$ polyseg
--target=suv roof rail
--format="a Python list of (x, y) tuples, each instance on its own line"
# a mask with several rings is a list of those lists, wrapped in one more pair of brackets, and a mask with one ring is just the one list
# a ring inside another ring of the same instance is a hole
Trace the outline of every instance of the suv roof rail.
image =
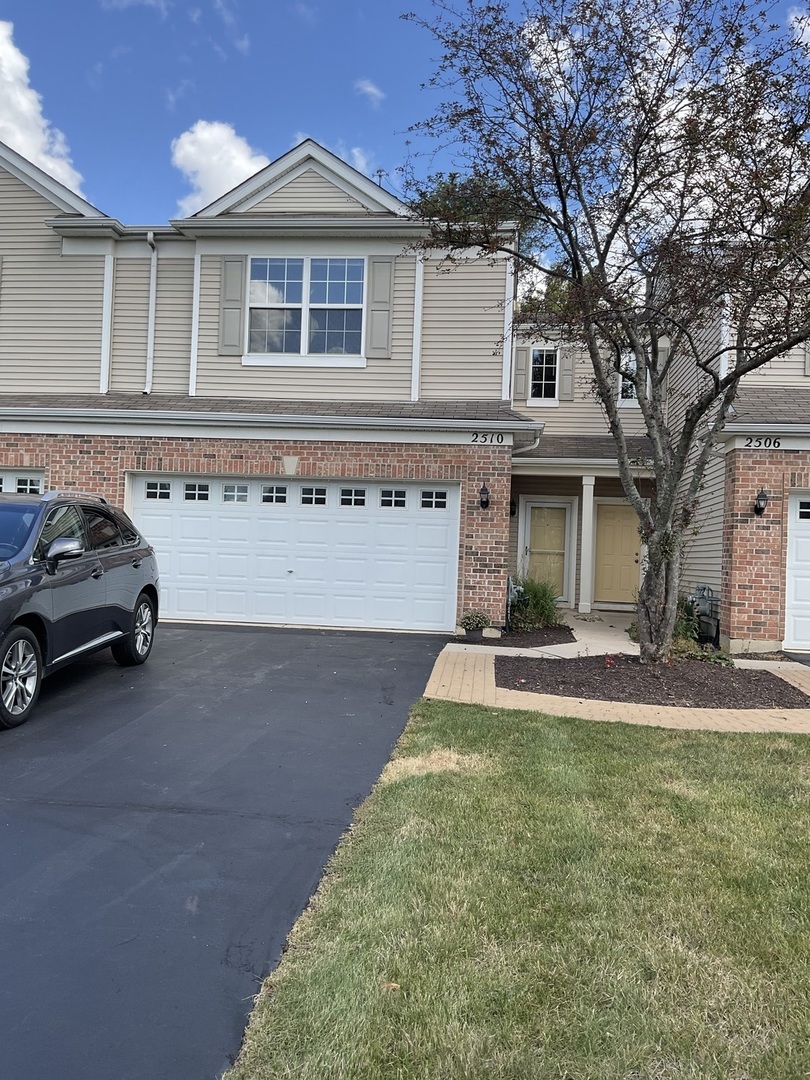
[(49, 501), (58, 498), (69, 497), (94, 500), (109, 506), (108, 500), (102, 496), (96, 494), (64, 489), (49, 490), (42, 495), (43, 499)]

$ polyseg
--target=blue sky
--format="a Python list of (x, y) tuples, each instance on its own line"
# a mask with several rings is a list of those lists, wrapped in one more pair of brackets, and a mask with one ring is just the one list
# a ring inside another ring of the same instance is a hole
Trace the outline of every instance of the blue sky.
[(0, 9), (0, 139), (78, 192), (104, 212), (129, 224), (159, 224), (204, 205), (306, 137), (312, 137), (369, 175), (381, 168), (385, 187), (397, 192), (410, 124), (430, 113), (434, 94), (419, 87), (432, 73), (435, 44), (427, 33), (399, 18), (404, 10), (430, 15), (430, 0), (242, 0), (5, 0)]

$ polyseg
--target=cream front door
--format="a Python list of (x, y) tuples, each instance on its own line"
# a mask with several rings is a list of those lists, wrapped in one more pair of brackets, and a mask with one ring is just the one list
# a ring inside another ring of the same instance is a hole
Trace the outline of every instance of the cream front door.
[(564, 506), (529, 504), (528, 509), (527, 541), (524, 553), (525, 575), (533, 580), (550, 582), (556, 587), (558, 597), (565, 597), (566, 589), (566, 548), (568, 507)]
[(640, 540), (638, 530), (638, 518), (633, 508), (625, 504), (599, 503), (596, 508), (596, 535), (594, 589), (594, 603), (636, 603), (640, 571)]

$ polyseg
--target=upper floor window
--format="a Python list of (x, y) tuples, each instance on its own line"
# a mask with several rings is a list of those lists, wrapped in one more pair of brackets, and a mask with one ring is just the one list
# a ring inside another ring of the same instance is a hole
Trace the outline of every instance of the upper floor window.
[(363, 307), (365, 280), (365, 260), (361, 258), (272, 258), (250, 259), (248, 352), (263, 354), (343, 355), (360, 356), (362, 352)]
[(558, 396), (558, 353), (556, 349), (538, 348), (531, 348), (530, 398), (542, 400), (556, 400)]
[(638, 395), (635, 381), (635, 377), (637, 369), (637, 361), (634, 355), (626, 354), (621, 357), (619, 373), (619, 397), (620, 401), (637, 402)]

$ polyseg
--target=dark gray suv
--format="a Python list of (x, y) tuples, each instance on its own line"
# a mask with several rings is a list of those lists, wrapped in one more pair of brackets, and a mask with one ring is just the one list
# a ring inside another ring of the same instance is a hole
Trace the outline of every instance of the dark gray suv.
[(97, 496), (55, 491), (40, 495), (0, 494), (0, 728), (14, 727), (27, 720), (37, 700), (42, 678), (73, 660), (109, 646), (119, 665), (141, 665), (150, 654), (158, 613), (159, 580), (155, 553), (124, 513)]

